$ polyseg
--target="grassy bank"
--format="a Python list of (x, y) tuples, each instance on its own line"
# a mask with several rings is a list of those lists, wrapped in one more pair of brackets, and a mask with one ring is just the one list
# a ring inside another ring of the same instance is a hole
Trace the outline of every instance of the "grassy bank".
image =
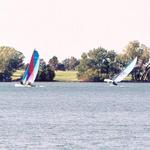
[(68, 81), (73, 82), (78, 81), (77, 76), (77, 71), (55, 71), (56, 76), (55, 76), (54, 80), (57, 81), (59, 81), (70, 82)]
[[(67, 82), (75, 82), (79, 81), (77, 78), (77, 71), (55, 71), (55, 76), (54, 81)], [(14, 81), (15, 81), (19, 79), (20, 79), (24, 72), (24, 70), (18, 70), (13, 74), (12, 79)], [(131, 80), (131, 75), (130, 75), (123, 80), (127, 82), (130, 82)]]
[[(77, 77), (76, 73), (77, 75), (77, 71), (55, 71), (56, 76), (55, 76), (54, 80), (57, 81), (59, 81), (70, 82), (68, 81), (73, 82), (78, 81)], [(14, 81), (20, 79), (24, 72), (24, 70), (18, 70), (13, 74), (12, 79)]]

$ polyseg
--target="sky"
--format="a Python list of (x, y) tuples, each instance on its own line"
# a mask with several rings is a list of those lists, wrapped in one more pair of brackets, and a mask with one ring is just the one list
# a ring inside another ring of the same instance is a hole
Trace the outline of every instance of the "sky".
[(57, 56), (60, 61), (72, 56), (79, 58), (83, 52), (87, 52), (93, 48), (102, 47), (108, 50), (114, 50), (117, 52), (121, 52), (127, 45), (130, 41), (137, 40), (141, 43), (146, 45), (146, 46), (150, 47), (150, 10), (149, 8), (150, 4), (150, 0), (0, 0), (0, 46), (9, 46), (14, 48), (19, 51), (23, 52), (27, 60), (30, 58), (35, 47), (39, 52), (41, 57), (47, 61), (54, 56)]

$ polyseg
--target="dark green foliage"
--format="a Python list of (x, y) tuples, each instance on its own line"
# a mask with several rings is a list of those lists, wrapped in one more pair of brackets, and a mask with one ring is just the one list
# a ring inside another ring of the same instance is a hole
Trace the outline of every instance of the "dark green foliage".
[(76, 69), (79, 64), (79, 60), (78, 60), (74, 57), (73, 56), (70, 58), (66, 58), (65, 61), (64, 59), (62, 63), (64, 64), (66, 70), (76, 70)]
[(48, 65), (46, 65), (45, 61), (42, 59), (40, 59), (40, 65), (37, 77), (36, 76), (36, 81), (53, 81), (54, 77), (55, 77), (55, 73), (53, 69)]
[(59, 61), (58, 62), (58, 58), (55, 56), (54, 56), (49, 60), (48, 64), (53, 70), (57, 70)]
[(89, 51), (87, 54), (85, 53), (82, 54), (79, 66), (78, 67), (78, 77), (80, 80), (89, 81), (102, 81), (106, 78), (111, 78), (114, 74), (118, 72), (117, 64), (116, 59), (116, 53), (113, 51), (108, 51), (103, 48), (99, 47), (101, 48), (94, 49)]
[(23, 62), (24, 56), (21, 52), (17, 51), (13, 48), (7, 47), (0, 47), (0, 71), (1, 75), (0, 77), (0, 81), (11, 81), (11, 77), (13, 73), (14, 72), (18, 69), (22, 67), (23, 66)]
[(65, 69), (65, 65), (60, 63), (58, 63), (58, 65), (57, 69), (63, 71), (67, 70)]

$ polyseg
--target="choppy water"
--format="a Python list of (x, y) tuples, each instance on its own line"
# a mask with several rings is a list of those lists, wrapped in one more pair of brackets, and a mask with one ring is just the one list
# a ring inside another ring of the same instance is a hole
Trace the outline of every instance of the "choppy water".
[(120, 83), (119, 86), (110, 86), (104, 83), (35, 83), (44, 87), (28, 88), (15, 88), (13, 83), (0, 83), (0, 150), (150, 150), (150, 83)]

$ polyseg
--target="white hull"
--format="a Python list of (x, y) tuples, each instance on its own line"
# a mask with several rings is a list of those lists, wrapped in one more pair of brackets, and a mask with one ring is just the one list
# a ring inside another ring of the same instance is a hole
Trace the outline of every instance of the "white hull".
[(110, 79), (104, 79), (104, 82), (111, 83), (114, 81)]
[(15, 84), (15, 87), (33, 87), (29, 85), (18, 84)]

